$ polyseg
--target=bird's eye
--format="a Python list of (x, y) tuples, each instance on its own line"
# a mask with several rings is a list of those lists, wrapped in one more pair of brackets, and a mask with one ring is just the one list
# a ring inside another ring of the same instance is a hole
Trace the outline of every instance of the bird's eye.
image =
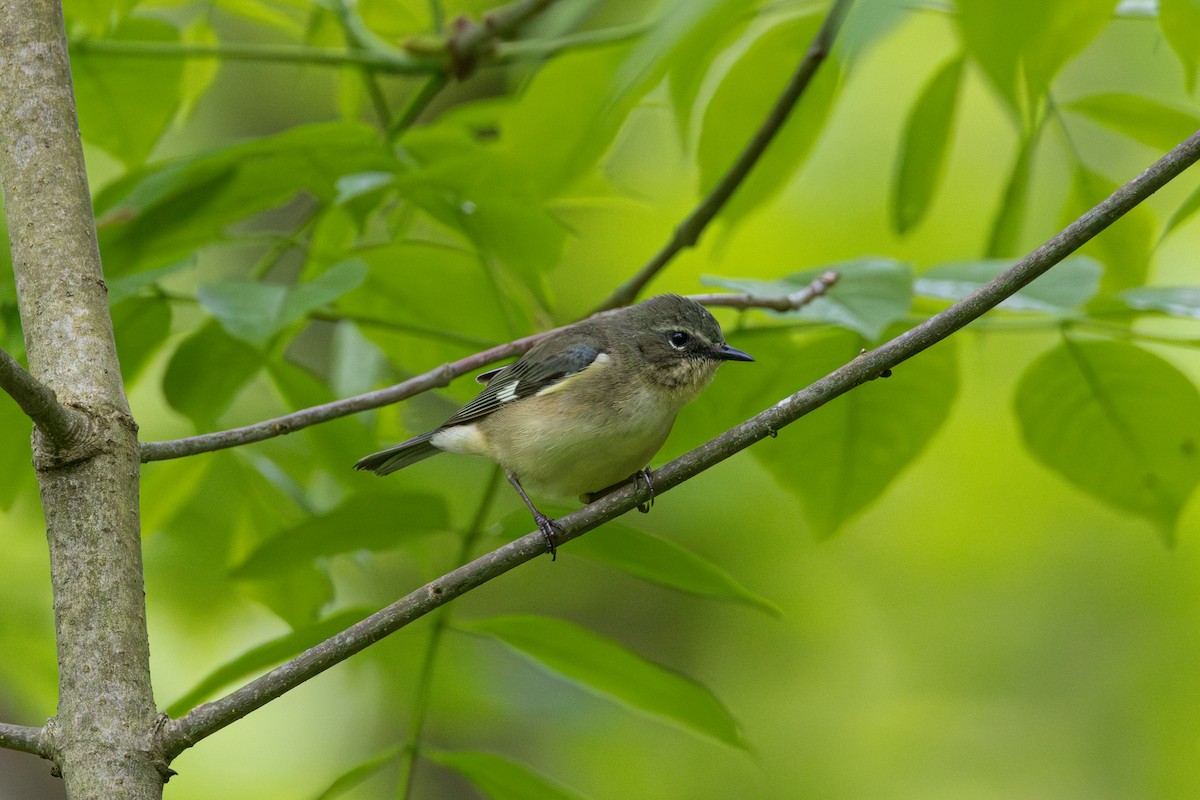
[(674, 331), (668, 335), (668, 341), (675, 349), (683, 349), (691, 338), (686, 332), (680, 331)]

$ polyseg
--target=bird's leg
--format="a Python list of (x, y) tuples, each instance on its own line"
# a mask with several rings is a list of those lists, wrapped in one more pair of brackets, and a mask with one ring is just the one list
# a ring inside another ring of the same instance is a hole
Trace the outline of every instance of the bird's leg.
[(552, 560), (556, 560), (556, 549), (555, 534), (562, 532), (561, 526), (554, 520), (546, 516), (536, 508), (524, 490), (515, 474), (506, 471), (506, 478), (518, 493), (531, 513), (538, 528), (547, 544), (548, 551), (551, 556)]
[(649, 494), (648, 501), (641, 503), (637, 507), (638, 511), (644, 514), (648, 513), (653, 506), (655, 494), (652, 479), (652, 474), (648, 464), (647, 467), (635, 473), (633, 479), (635, 490), (639, 481), (644, 481)]

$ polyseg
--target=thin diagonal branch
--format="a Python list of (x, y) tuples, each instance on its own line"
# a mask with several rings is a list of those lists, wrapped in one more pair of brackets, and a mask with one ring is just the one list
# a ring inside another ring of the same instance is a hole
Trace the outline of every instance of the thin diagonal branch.
[[(522, 355), (541, 339), (563, 329), (556, 328), (492, 347), (460, 360), (446, 363), (432, 370), (389, 387), (301, 410), (242, 427), (161, 442), (142, 442), (140, 459), (144, 462), (174, 459), (254, 443), (289, 434), (307, 427), (398, 402), (424, 392), (448, 385), (453, 379), (494, 363)], [(836, 281), (836, 273), (828, 272), (801, 291), (785, 297), (757, 297), (746, 294), (709, 294), (692, 296), (701, 303), (744, 309), (758, 307), (780, 310), (795, 310), (820, 295)], [(333, 321), (354, 318), (318, 312), (311, 317)], [(363, 319), (364, 324), (373, 324), (373, 320)]]
[(638, 272), (614, 291), (597, 309), (604, 310), (630, 304), (650, 281), (682, 250), (694, 246), (705, 229), (742, 184), (780, 130), (810, 83), (818, 68), (830, 52), (833, 42), (853, 0), (835, 0), (826, 18), (796, 70), (755, 134), (730, 168), (702, 201), (675, 229), (670, 239)]
[(48, 758), (50, 754), (50, 748), (47, 739), (45, 728), (35, 728), (7, 723), (0, 723), (0, 748), (9, 749), (33, 754)]
[(88, 428), (87, 417), (77, 410), (62, 405), (58, 402), (54, 392), (28, 372), (7, 352), (0, 348), (0, 387), (11, 396), (52, 444), (59, 450), (67, 449), (85, 437)]
[[(660, 468), (652, 477), (656, 497), (763, 439), (775, 436), (781, 429), (846, 392), (877, 377), (966, 326), (1050, 269), (1186, 169), (1200, 158), (1200, 130), (1145, 171), (988, 284), (929, 319), (768, 408), (756, 416)], [(168, 760), (202, 739), (451, 600), (546, 552), (546, 540), (535, 530), (431, 582), (371, 616), (219, 700), (198, 707), (182, 718), (164, 724), (158, 745)], [(562, 531), (558, 541), (567, 542), (649, 500), (649, 489), (636, 481), (558, 520)]]

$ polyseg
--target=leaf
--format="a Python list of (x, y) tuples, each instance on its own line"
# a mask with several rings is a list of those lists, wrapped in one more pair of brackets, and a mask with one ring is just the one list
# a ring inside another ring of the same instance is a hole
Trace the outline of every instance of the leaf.
[[(760, 443), (749, 451), (783, 487), (799, 499), (804, 517), (817, 537), (827, 538), (878, 499), (928, 445), (948, 417), (958, 390), (958, 360), (954, 341), (944, 341), (896, 367), (891, 376), (867, 382), (779, 431), (776, 437)], [(721, 409), (721, 414), (743, 418), (855, 359), (865, 342), (857, 335), (841, 330), (799, 334), (780, 329), (762, 331), (743, 343), (762, 364), (786, 365), (785, 369), (746, 374), (738, 381), (716, 381), (706, 392), (709, 406)]]
[[(140, 165), (154, 148), (165, 129), (175, 116), (180, 102), (183, 61), (179, 59), (152, 59), (127, 57), (106, 53), (92, 53), (86, 50), (71, 54), (72, 75), (78, 106), (80, 132), (84, 140), (103, 149), (127, 165)], [(110, 38), (117, 41), (177, 42), (180, 35), (174, 27), (160, 20), (145, 18), (131, 18), (122, 23)]]
[(1196, 319), (1200, 319), (1200, 287), (1189, 285), (1183, 286), (1157, 287), (1143, 287), (1126, 290), (1120, 294), (1120, 299), (1132, 308), (1145, 311), (1155, 311), (1174, 316)]
[(1029, 193), (1032, 170), (1032, 160), (1041, 131), (1040, 127), (1031, 134), (1023, 138), (1016, 155), (1016, 159), (993, 223), (987, 249), (987, 257), (992, 258), (1013, 257), (1021, 250), (1020, 234), (1029, 200)]
[(1075, 111), (1112, 130), (1163, 151), (1170, 150), (1200, 128), (1200, 117), (1184, 110), (1163, 104), (1140, 95), (1117, 93), (1087, 96), (1066, 104), (1065, 108)]
[[(769, 601), (745, 588), (716, 564), (674, 543), (625, 524), (609, 522), (600, 530), (573, 541), (564, 551), (626, 572), (636, 577), (674, 589), (703, 597), (748, 604), (776, 616), (782, 615), (779, 608)], [(529, 529), (528, 515), (523, 513), (523, 532)]]
[(403, 546), (407, 537), (449, 529), (449, 513), (444, 499), (439, 495), (408, 493), (387, 494), (378, 492), (354, 495), (328, 513), (313, 517), (265, 541), (230, 573), (240, 579), (271, 577), (308, 564), (317, 558), (361, 550), (384, 551)]
[(1195, 214), (1200, 208), (1200, 186), (1188, 196), (1188, 197), (1175, 212), (1168, 221), (1161, 235), (1164, 237), (1174, 229)]
[(132, 385), (148, 362), (159, 350), (165, 342), (170, 330), (172, 314), (169, 302), (164, 298), (152, 297), (148, 298), (132, 298), (113, 306), (111, 310), (114, 334), (123, 379), (127, 385)]
[(883, 258), (866, 258), (813, 269), (772, 281), (705, 276), (701, 279), (704, 284), (762, 296), (784, 296), (804, 289), (823, 273), (831, 269), (839, 273), (839, 280), (825, 295), (786, 315), (837, 325), (859, 333), (868, 340), (877, 340), (887, 326), (904, 317), (912, 307), (913, 276), (911, 265)]
[(927, 83), (909, 115), (901, 141), (892, 193), (892, 224), (895, 231), (902, 235), (919, 223), (926, 213), (943, 175), (951, 137), (964, 60), (959, 56), (946, 63)]
[(372, 613), (371, 609), (355, 608), (343, 611), (309, 626), (292, 631), (282, 636), (259, 645), (217, 668), (206, 676), (195, 686), (168, 707), (165, 713), (172, 717), (180, 716), (206, 700), (223, 687), (236, 681), (281, 663), (339, 633)]
[[(314, 800), (334, 800), (375, 775), (398, 760), (406, 749), (406, 745), (395, 745), (358, 764), (334, 780), (327, 788), (314, 798)], [(428, 752), (423, 752), (427, 757), (431, 757)]]
[(262, 368), (262, 356), (246, 344), (229, 336), (217, 323), (213, 322), (205, 325), (183, 340), (170, 359), (163, 380), (164, 396), (170, 406), (192, 420), (198, 429), (214, 427), (216, 419), (226, 410), (238, 392)]
[(1128, 343), (1108, 341), (1066, 342), (1034, 361), (1021, 378), (1016, 392), (1016, 412), (1026, 444), (1039, 461), (1096, 499), (1152, 521), (1168, 543), (1174, 542), (1174, 526), (1183, 506), (1200, 480), (1200, 393), (1180, 371), (1161, 358)]
[(968, 53), (980, 66), (996, 89), (1028, 129), (1042, 98), (1058, 71), (1088, 45), (1110, 21), (1117, 0), (966, 0), (957, 0), (957, 14), (953, 15)]
[[(1111, 293), (1145, 284), (1155, 241), (1155, 217), (1147, 205), (1143, 204), (1132, 209), (1081, 248), (1081, 253), (1094, 257), (1105, 266), (1100, 290)], [(1106, 198), (1117, 188), (1117, 184), (1081, 165), (1075, 173), (1071, 194), (1063, 211), (1062, 220), (1065, 225)]]
[[(719, 182), (754, 135), (805, 52), (822, 21), (819, 14), (786, 21), (771, 28), (754, 42), (726, 73), (709, 101), (703, 118), (696, 158), (700, 173), (699, 189), (706, 194)], [(781, 189), (793, 178), (816, 143), (840, 89), (840, 62), (832, 54), (820, 67), (810, 84), (765, 152), (721, 212), (722, 219), (731, 226)]]
[(1179, 60), (1183, 69), (1184, 83), (1189, 95), (1195, 90), (1197, 67), (1200, 62), (1200, 0), (1159, 0), (1159, 24), (1165, 38)]
[[(180, 82), (180, 101), (176, 119), (183, 121), (191, 117), (201, 99), (211, 87), (219, 71), (220, 61), (216, 59), (185, 59)], [(208, 46), (219, 45), (219, 39), (206, 18), (198, 18), (182, 30), (181, 43)]]
[(367, 264), (354, 258), (335, 265), (313, 280), (290, 287), (273, 284), (240, 281), (201, 285), (197, 293), (200, 304), (216, 318), (231, 336), (260, 348), (286, 327), (309, 313), (330, 303), (362, 283), (368, 274)]
[[(1000, 304), (1001, 308), (1012, 311), (1028, 311), (1055, 314), (1078, 308), (1096, 295), (1104, 267), (1090, 257), (1076, 256), (1065, 260)], [(918, 295), (953, 301), (960, 300), (985, 285), (1012, 265), (1012, 261), (996, 259), (970, 262), (954, 262), (936, 266), (919, 275), (915, 282), (915, 290)]]
[(708, 689), (694, 680), (643, 658), (613, 640), (566, 621), (553, 618), (533, 616), (503, 616), (474, 621), (461, 627), (468, 632), (493, 636), (547, 670), (591, 692), (617, 701), (635, 710), (661, 718), (677, 726), (737, 747), (744, 747), (742, 736), (734, 719)]
[(280, 134), (139, 170), (107, 186), (95, 200), (97, 224), (107, 277), (162, 267), (194, 254), (197, 249), (224, 240), (227, 227), (278, 206), (305, 191), (323, 203), (331, 203), (337, 194), (337, 181), (341, 176), (375, 170), (398, 169), (399, 165), (374, 130), (356, 123), (326, 123), (294, 127)]
[(582, 796), (566, 786), (536, 772), (532, 768), (496, 754), (478, 751), (423, 751), (423, 755), (430, 760), (459, 773), (476, 785), (483, 793), (494, 800), (582, 800)]

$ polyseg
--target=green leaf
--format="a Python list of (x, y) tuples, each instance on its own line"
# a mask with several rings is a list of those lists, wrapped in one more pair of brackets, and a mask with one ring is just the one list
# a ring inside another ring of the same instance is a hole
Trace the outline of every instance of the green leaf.
[(1066, 108), (1079, 113), (1110, 129), (1163, 151), (1170, 150), (1200, 128), (1200, 117), (1184, 110), (1163, 104), (1140, 95), (1117, 93), (1087, 96), (1066, 104)]
[[(1102, 292), (1115, 292), (1145, 284), (1155, 243), (1155, 217), (1147, 205), (1143, 204), (1132, 209), (1081, 248), (1081, 253), (1094, 257), (1106, 267), (1101, 283)], [(1065, 225), (1109, 196), (1118, 187), (1116, 183), (1080, 165), (1076, 171), (1071, 192), (1061, 218)]]
[[(958, 389), (958, 362), (954, 340), (945, 341), (896, 367), (891, 376), (867, 382), (779, 431), (776, 437), (760, 443), (749, 451), (781, 485), (799, 499), (805, 517), (817, 537), (826, 538), (884, 494), (890, 485), (921, 454), (948, 417)], [(746, 373), (737, 381), (716, 381), (706, 392), (708, 405), (722, 409), (722, 414), (743, 418), (855, 359), (865, 343), (859, 336), (840, 330), (800, 334), (782, 330), (762, 330), (750, 338), (748, 331), (742, 342), (761, 364), (786, 365), (786, 369)]]
[(180, 716), (211, 697), (222, 687), (283, 662), (339, 633), (372, 613), (370, 609), (356, 608), (340, 612), (328, 618), (259, 645), (217, 668), (206, 676), (195, 686), (168, 707), (165, 713), (173, 717)]
[[(217, 59), (195, 58), (197, 59), (185, 59), (180, 84), (180, 104), (176, 119), (185, 120), (192, 115), (201, 99), (211, 87), (217, 76), (221, 62)], [(198, 18), (182, 30), (181, 43), (190, 45), (213, 46), (219, 44), (219, 39), (206, 18)]]
[[(709, 101), (703, 118), (696, 158), (700, 172), (699, 189), (705, 194), (719, 182), (754, 135), (803, 56), (822, 21), (820, 14), (786, 21), (771, 28), (754, 42), (726, 73)], [(840, 89), (840, 62), (831, 55), (821, 66), (809, 86), (768, 148), (721, 212), (721, 218), (731, 225), (771, 197), (793, 178), (817, 141)]]
[[(1078, 308), (1096, 296), (1104, 267), (1090, 257), (1076, 256), (1065, 260), (1000, 304), (1001, 308), (1013, 311), (1027, 311), (1056, 314)], [(915, 281), (915, 290), (918, 295), (953, 301), (961, 299), (985, 285), (1013, 264), (1007, 260), (985, 260), (969, 262), (954, 262), (936, 266), (921, 274)]]
[(1038, 460), (1096, 499), (1136, 514), (1156, 524), (1167, 543), (1174, 541), (1174, 526), (1182, 508), (1200, 480), (1200, 393), (1181, 372), (1163, 359), (1131, 344), (1111, 341), (1066, 342), (1037, 359), (1022, 376), (1016, 393), (1016, 412), (1026, 444)]
[[(609, 522), (597, 531), (573, 541), (564, 551), (626, 572), (636, 577), (674, 589), (703, 597), (748, 604), (776, 616), (782, 615), (777, 606), (747, 589), (714, 563), (674, 543), (624, 524)], [(528, 515), (523, 514), (523, 530), (529, 530)]]
[(201, 248), (224, 240), (227, 227), (278, 206), (305, 191), (322, 203), (331, 203), (337, 194), (337, 180), (344, 175), (400, 167), (376, 132), (367, 126), (348, 123), (328, 123), (294, 127), (280, 134), (136, 171), (106, 187), (95, 200), (98, 231), (107, 275), (118, 276), (172, 264)]
[(1021, 251), (1021, 230), (1029, 200), (1033, 156), (1041, 130), (1040, 126), (1032, 133), (1024, 137), (1019, 147), (1016, 158), (990, 233), (987, 251), (988, 258), (1014, 257)]
[(259, 578), (282, 574), (310, 563), (317, 558), (361, 550), (384, 551), (402, 546), (409, 537), (449, 529), (449, 513), (444, 499), (439, 495), (408, 493), (387, 494), (379, 492), (354, 495), (330, 512), (307, 520), (264, 542), (231, 572), (237, 578)]
[(356, 259), (336, 264), (313, 280), (290, 287), (272, 284), (240, 281), (201, 285), (197, 293), (200, 304), (217, 318), (230, 335), (260, 348), (287, 326), (362, 284), (369, 270), (363, 261)]
[(1184, 286), (1158, 287), (1143, 287), (1126, 290), (1120, 294), (1120, 298), (1131, 308), (1146, 311), (1155, 311), (1174, 316), (1196, 319), (1200, 319), (1200, 287), (1186, 285)]
[[(669, 70), (669, 87), (677, 125), (683, 141), (688, 141), (690, 121), (699, 93), (714, 61), (739, 37), (754, 18), (753, 9), (740, 2), (726, 1), (717, 4), (682, 36), (674, 55), (669, 59), (660, 58)], [(686, 4), (694, 13), (696, 4)], [(815, 9), (810, 13), (819, 13)]]
[(77, 26), (83, 26), (91, 35), (100, 35), (106, 32), (112, 25), (120, 23), (137, 4), (138, 0), (65, 0), (62, 4), (63, 14), (68, 25), (68, 30), (75, 30)]
[(669, 0), (650, 31), (639, 40), (622, 64), (613, 81), (613, 89), (605, 105), (611, 107), (643, 94), (659, 81), (677, 51), (686, 51), (697, 46), (697, 36), (703, 37), (704, 31), (716, 20), (727, 19), (722, 12), (729, 6), (735, 5), (725, 0)]
[(886, 327), (904, 317), (911, 309), (913, 293), (913, 273), (910, 265), (884, 258), (866, 258), (813, 269), (772, 281), (705, 276), (701, 279), (704, 284), (762, 296), (782, 296), (802, 290), (829, 269), (838, 272), (839, 280), (825, 295), (786, 315), (837, 325), (859, 333), (868, 340), (877, 340)]
[(631, 708), (663, 719), (680, 727), (737, 747), (744, 747), (742, 736), (734, 719), (708, 689), (694, 680), (639, 656), (615, 641), (572, 623), (553, 618), (533, 616), (503, 616), (474, 621), (462, 627), (469, 632), (493, 636), (545, 669), (594, 693), (617, 701)]
[[(84, 140), (101, 148), (128, 165), (139, 165), (147, 158), (179, 108), (184, 62), (179, 59), (152, 59), (123, 57), (109, 53), (95, 54), (85, 51), (71, 55), (71, 67), (78, 107), (80, 132)], [(147, 18), (130, 18), (114, 32), (112, 39), (120, 41), (177, 42), (179, 37), (177, 30), (165, 22)]]
[(111, 310), (114, 334), (123, 379), (127, 385), (132, 385), (148, 362), (164, 344), (169, 333), (172, 315), (170, 304), (165, 298), (152, 297), (148, 298), (132, 298), (113, 306)]
[(238, 392), (262, 367), (262, 355), (246, 344), (231, 337), (215, 322), (206, 324), (183, 340), (172, 356), (163, 379), (163, 393), (169, 405), (193, 421), (198, 429), (214, 428), (216, 419), (226, 410)]
[(1200, 0), (1159, 0), (1159, 23), (1165, 38), (1179, 60), (1183, 69), (1184, 83), (1189, 94), (1195, 89), (1197, 68), (1200, 63)]
[(1175, 228), (1184, 222), (1197, 212), (1200, 208), (1200, 187), (1196, 188), (1174, 213), (1168, 221), (1162, 233), (1163, 238)]
[(334, 780), (327, 788), (314, 798), (314, 800), (334, 800), (399, 760), (406, 749), (406, 745), (395, 745), (358, 764)]
[(493, 800), (582, 800), (582, 796), (563, 784), (538, 773), (528, 766), (493, 753), (477, 751), (424, 751), (423, 755), (430, 760), (457, 772), (472, 782), (486, 795)]
[(16, 499), (25, 489), (33, 487), (34, 468), (31, 443), (32, 423), (12, 398), (0, 391), (0, 472), (5, 478), (0, 484), (0, 510), (9, 511)]
[(969, 55), (978, 63), (994, 86), (1028, 129), (1041, 99), (1058, 71), (1088, 45), (1110, 21), (1117, 0), (957, 0), (957, 14), (953, 15)]
[(909, 115), (901, 141), (892, 193), (892, 224), (895, 231), (902, 235), (919, 223), (924, 216), (940, 183), (948, 154), (964, 62), (960, 55), (946, 63), (927, 83)]

